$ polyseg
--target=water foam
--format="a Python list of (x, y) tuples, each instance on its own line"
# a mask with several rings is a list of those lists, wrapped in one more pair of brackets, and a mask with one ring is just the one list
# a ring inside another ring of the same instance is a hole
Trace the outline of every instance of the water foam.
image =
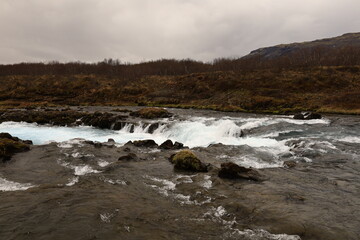
[(11, 181), (5, 179), (0, 177), (0, 191), (6, 192), (7, 191), (13, 191), (26, 190), (32, 187), (34, 187), (34, 185), (27, 183), (19, 183)]

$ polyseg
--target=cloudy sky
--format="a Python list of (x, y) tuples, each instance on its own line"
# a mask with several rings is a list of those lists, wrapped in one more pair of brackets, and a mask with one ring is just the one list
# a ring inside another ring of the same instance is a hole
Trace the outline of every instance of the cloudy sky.
[(58, 60), (63, 62), (80, 60), (81, 61), (94, 62), (109, 58), (119, 59), (124, 62), (136, 62), (164, 58), (189, 58), (205, 61), (220, 57), (240, 57), (257, 48), (283, 43), (298, 42), (341, 35), (348, 32), (360, 32), (360, 0), (193, 0), (0, 0), (0, 63), (13, 63), (27, 61), (35, 62), (42, 61)]

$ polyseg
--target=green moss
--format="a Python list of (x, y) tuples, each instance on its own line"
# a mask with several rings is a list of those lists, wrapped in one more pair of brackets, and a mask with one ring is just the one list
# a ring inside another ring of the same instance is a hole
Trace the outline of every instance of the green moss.
[(9, 160), (13, 154), (29, 150), (29, 145), (26, 144), (21, 142), (22, 141), (15, 141), (11, 139), (3, 138), (1, 139), (0, 140), (0, 160), (5, 161)]
[(182, 150), (174, 155), (171, 161), (176, 169), (201, 172), (206, 172), (207, 170), (207, 166), (199, 160), (195, 154), (189, 150)]

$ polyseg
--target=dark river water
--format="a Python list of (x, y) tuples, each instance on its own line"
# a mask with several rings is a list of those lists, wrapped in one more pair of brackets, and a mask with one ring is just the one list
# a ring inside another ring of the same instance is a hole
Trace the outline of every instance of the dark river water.
[[(41, 126), (35, 124), (8, 122), (0, 123), (0, 132), (7, 132), (22, 139), (29, 139), (34, 141), (31, 151), (15, 155), (11, 161), (0, 165), (0, 239), (287, 239), (359, 239), (360, 213), (359, 167), (360, 155), (360, 118), (349, 116), (327, 116), (319, 120), (294, 120), (289, 116), (273, 116), (235, 113), (227, 114), (208, 111), (182, 110), (171, 110), (177, 114), (174, 118), (160, 121), (159, 127), (151, 135), (141, 123), (132, 129), (131, 123), (120, 131), (94, 129), (88, 126), (72, 127)], [(141, 148), (124, 144), (130, 140), (153, 139), (159, 144), (168, 139), (184, 143), (202, 160), (213, 165), (213, 169), (207, 173), (176, 172), (167, 158), (177, 150), (161, 150), (157, 148)], [(217, 177), (217, 170), (224, 161), (258, 169), (265, 179), (259, 182), (224, 180)], [(116, 143), (107, 143), (98, 149), (84, 140), (106, 142), (111, 137)], [(131, 152), (137, 155), (136, 160), (124, 162), (117, 159)], [(282, 167), (285, 161), (294, 161), (297, 165), (291, 169)]]

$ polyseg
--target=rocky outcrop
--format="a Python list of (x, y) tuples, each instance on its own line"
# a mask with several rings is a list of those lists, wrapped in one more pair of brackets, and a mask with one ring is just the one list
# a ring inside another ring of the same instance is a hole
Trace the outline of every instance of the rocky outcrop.
[(130, 112), (130, 116), (138, 117), (148, 119), (163, 118), (167, 118), (172, 116), (172, 114), (166, 110), (162, 108), (143, 108), (139, 110), (134, 112)]
[(0, 116), (0, 122), (9, 121), (21, 122), (22, 121), (30, 123), (47, 124), (51, 124), (61, 126), (81, 125), (82, 124), (88, 125), (104, 129), (111, 129), (113, 125), (118, 122), (123, 120), (127, 117), (125, 116), (108, 113), (96, 112), (92, 113), (75, 111), (66, 109), (62, 111), (58, 110), (25, 110), (7, 111), (3, 112)]
[(9, 161), (14, 154), (27, 151), (31, 149), (29, 145), (33, 143), (30, 141), (24, 141), (16, 137), (14, 137), (7, 133), (0, 133), (0, 161), (4, 162)]
[(323, 117), (320, 114), (316, 113), (309, 112), (305, 112), (303, 113), (299, 113), (294, 115), (293, 118), (294, 119), (303, 120), (320, 119)]
[(171, 150), (172, 149), (179, 149), (183, 148), (183, 144), (178, 142), (173, 143), (171, 140), (166, 140), (166, 141), (162, 143), (159, 147), (159, 149)]
[(222, 163), (218, 175), (220, 178), (233, 179), (243, 179), (256, 181), (260, 181), (260, 174), (255, 170), (251, 168), (247, 168), (243, 167), (231, 162), (226, 162), (228, 163)]
[(174, 164), (174, 168), (180, 170), (190, 171), (197, 172), (207, 172), (208, 170), (208, 165), (207, 165), (200, 161), (194, 153), (189, 150), (183, 150), (175, 154), (170, 157), (170, 162)]

